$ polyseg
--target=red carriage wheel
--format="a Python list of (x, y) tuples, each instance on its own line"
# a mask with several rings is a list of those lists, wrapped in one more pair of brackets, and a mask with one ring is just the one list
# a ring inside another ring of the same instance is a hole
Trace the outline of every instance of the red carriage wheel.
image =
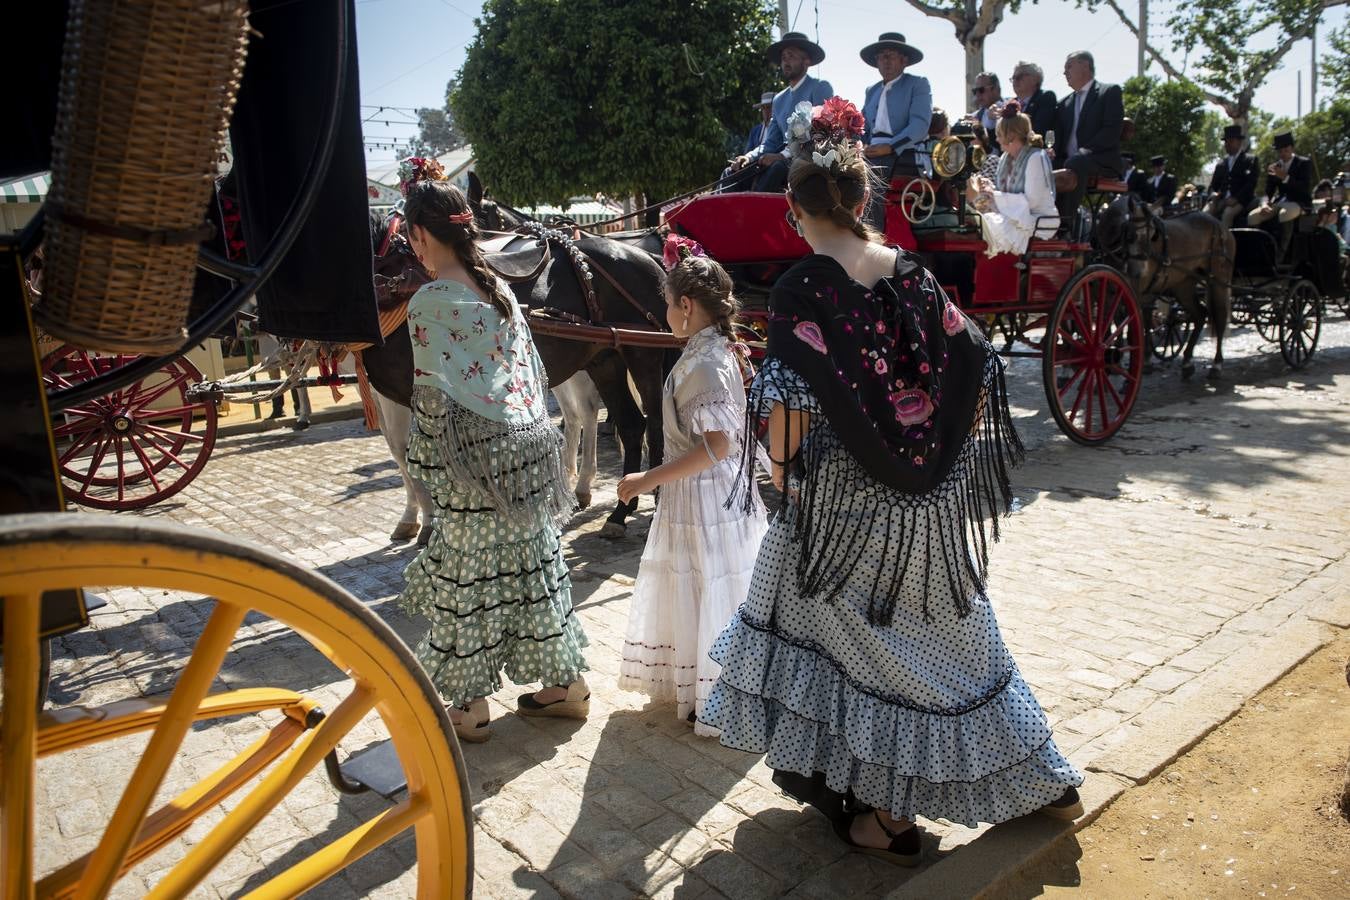
[[(213, 401), (192, 399), (191, 387), (203, 380), (200, 372), (188, 361), (180, 358), (125, 388), (63, 411), (52, 424), (59, 466), (68, 498), (83, 506), (117, 511), (143, 508), (176, 494), (200, 473), (213, 448), (217, 426), (217, 407)], [(49, 391), (61, 390), (135, 361), (133, 354), (99, 355), (64, 345), (43, 360), (44, 380)]]
[(1050, 317), (1043, 344), (1043, 376), (1046, 395), (1054, 418), (1062, 431), (1074, 441), (1090, 446), (1110, 438), (1125, 423), (1137, 398), (1145, 355), (1145, 332), (1138, 304), (1129, 286), (1114, 268), (1095, 264), (1082, 270), (1063, 288)]

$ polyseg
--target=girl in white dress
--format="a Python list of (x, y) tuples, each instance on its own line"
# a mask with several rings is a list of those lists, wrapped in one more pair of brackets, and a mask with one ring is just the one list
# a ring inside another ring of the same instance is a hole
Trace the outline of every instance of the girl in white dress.
[(1059, 225), (1052, 168), (1048, 153), (1040, 147), (1041, 136), (1033, 134), (1029, 117), (1020, 111), (1020, 105), (1014, 99), (1003, 106), (996, 131), (1002, 150), (993, 180), (980, 176), (971, 179), (967, 187), (970, 202), (980, 212), (983, 235), (987, 245), (986, 254), (991, 257), (1000, 253), (1024, 253), (1031, 237), (1049, 238), (1053, 236)]
[(659, 501), (640, 564), (630, 612), (618, 687), (646, 693), (658, 701), (676, 701), (678, 717), (693, 721), (697, 735), (714, 736), (719, 732), (702, 723), (703, 705), (720, 671), (708, 655), (709, 647), (745, 600), (767, 518), (757, 491), (749, 504), (726, 508), (739, 471), (746, 407), (742, 363), (733, 347), (732, 319), (738, 309), (729, 276), (716, 262), (697, 254), (697, 245), (673, 236), (667, 246), (667, 320), (674, 334), (689, 340), (664, 385), (663, 399), (665, 454), (670, 461), (648, 471), (624, 476), (617, 489), (623, 503), (660, 488)]

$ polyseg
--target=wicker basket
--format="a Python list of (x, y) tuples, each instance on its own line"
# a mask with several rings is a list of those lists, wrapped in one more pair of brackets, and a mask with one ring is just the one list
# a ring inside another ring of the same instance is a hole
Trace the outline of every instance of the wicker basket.
[(204, 215), (240, 82), (247, 41), (247, 0), (73, 0), (70, 8), (53, 151), (52, 185), (46, 207), (46, 271), (44, 297), (34, 312), (43, 329), (83, 348), (148, 353), (173, 352), (183, 343), (199, 241), (210, 233)]

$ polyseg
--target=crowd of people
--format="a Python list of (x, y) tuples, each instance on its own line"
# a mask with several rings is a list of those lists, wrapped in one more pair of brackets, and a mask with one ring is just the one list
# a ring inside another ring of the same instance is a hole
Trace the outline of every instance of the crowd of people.
[[(623, 502), (660, 491), (632, 597), (618, 685), (666, 703), (700, 735), (764, 758), (784, 792), (824, 812), (843, 843), (909, 866), (920, 858), (919, 816), (973, 825), (1039, 812), (1063, 820), (1081, 815), (1081, 773), (1057, 750), (1048, 722), (1001, 637), (986, 587), (992, 521), (1009, 510), (1011, 471), (1023, 454), (1007, 405), (1001, 360), (914, 254), (888, 246), (866, 220), (875, 167), (912, 150), (928, 127), (893, 104), (888, 133), (875, 124), (897, 95), (927, 96), (896, 64), (863, 111), (838, 96), (765, 123), (756, 174), (783, 179), (791, 222), (813, 252), (784, 273), (772, 291), (766, 356), (755, 373), (730, 329), (738, 307), (729, 275), (693, 242), (673, 236), (666, 241), (666, 319), (686, 344), (666, 382), (662, 407), (667, 463), (623, 478), (617, 490)], [(472, 209), (459, 189), (422, 171), (406, 178), (406, 222), (412, 247), (433, 278), (409, 302), (415, 372), (408, 470), (430, 488), (439, 510), (428, 545), (408, 567), (401, 605), (429, 621), (415, 652), (442, 696), (459, 739), (484, 742), (493, 734), (487, 698), (509, 680), (542, 686), (517, 697), (520, 715), (584, 718), (590, 714), (586, 634), (575, 612), (559, 528), (570, 512), (557, 432), (546, 412), (547, 380), (520, 307), (480, 254)], [(1049, 171), (1028, 146), (1030, 117), (1020, 113), (994, 126), (1005, 155), (990, 196)], [(761, 494), (761, 472), (776, 487), (777, 508), (771, 515)], [(881, 41), (876, 59), (898, 49)], [(792, 91), (817, 90), (800, 78)]]
[[(1013, 69), (1008, 93), (996, 72), (980, 72), (971, 88), (974, 110), (953, 123), (946, 111), (933, 106), (929, 80), (907, 70), (923, 61), (923, 53), (898, 33), (887, 32), (859, 52), (881, 79), (867, 89), (862, 106), (867, 161), (883, 185), (896, 175), (933, 174), (930, 160), (933, 147), (957, 125), (988, 155), (967, 185), (967, 198), (979, 213), (990, 253), (1024, 251), (1028, 239), (1076, 226), (1075, 214), (1094, 179), (1113, 180), (1163, 214), (1196, 205), (1228, 226), (1278, 227), (1311, 212), (1343, 241), (1350, 240), (1350, 220), (1343, 208), (1348, 175), (1314, 184), (1310, 159), (1295, 152), (1295, 136), (1287, 131), (1274, 136), (1275, 161), (1262, 170), (1241, 125), (1230, 125), (1223, 131), (1224, 156), (1217, 161), (1207, 189), (1179, 184), (1162, 154), (1149, 158), (1149, 171), (1136, 170), (1134, 154), (1121, 148), (1134, 127), (1125, 114), (1121, 86), (1097, 81), (1093, 54), (1082, 50), (1067, 55), (1062, 73), (1069, 91), (1061, 98), (1045, 86), (1045, 72), (1036, 62), (1020, 61)], [(807, 70), (825, 59), (824, 49), (801, 33), (789, 32), (768, 48), (767, 57), (779, 68), (787, 87), (760, 99), (763, 121), (723, 174), (723, 190), (782, 191), (786, 176), (786, 121), (800, 103), (819, 105), (834, 92), (828, 82), (813, 78)], [(954, 193), (940, 185), (937, 196), (949, 203), (931, 222), (943, 226), (954, 219)], [(884, 194), (876, 190), (867, 217), (874, 226), (884, 229)], [(1014, 151), (1004, 141), (1005, 121), (1013, 121)]]

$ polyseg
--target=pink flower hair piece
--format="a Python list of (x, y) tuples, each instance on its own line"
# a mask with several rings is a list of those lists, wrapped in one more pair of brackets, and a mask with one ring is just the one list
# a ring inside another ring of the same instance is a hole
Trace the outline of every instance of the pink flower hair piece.
[(699, 243), (689, 238), (674, 234), (670, 234), (667, 238), (663, 247), (663, 261), (667, 271), (672, 270), (682, 259), (692, 256), (705, 257), (706, 253)]

